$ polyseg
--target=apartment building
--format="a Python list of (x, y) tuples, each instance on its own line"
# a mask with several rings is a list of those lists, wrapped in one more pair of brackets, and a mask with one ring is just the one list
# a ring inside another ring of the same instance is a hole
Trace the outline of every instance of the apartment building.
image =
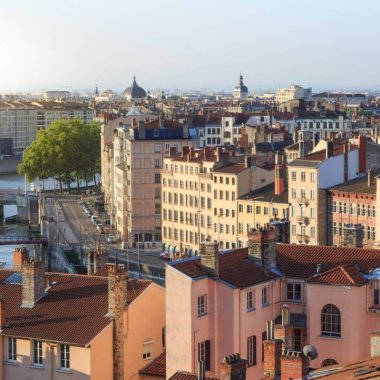
[(248, 363), (247, 379), (274, 378), (280, 362), (274, 355), (281, 353), (290, 364), (303, 357), (302, 350), (305, 345), (312, 344), (318, 352), (318, 356), (307, 363), (313, 368), (367, 358), (370, 354), (369, 340), (371, 333), (380, 328), (379, 309), (379, 271), (380, 261), (377, 249), (368, 249), (282, 244), (274, 244), (275, 231), (269, 228), (251, 231), (249, 247), (220, 255), (217, 242), (203, 242), (200, 256), (171, 263), (166, 267), (166, 294), (167, 344), (166, 367), (168, 379), (179, 369), (192, 373), (197, 372), (197, 364), (200, 359), (206, 363), (206, 375), (213, 378), (221, 376), (220, 358), (232, 352), (238, 352)]
[(92, 121), (95, 115), (95, 110), (87, 105), (82, 103), (65, 101), (42, 101), (36, 102), (16, 101), (4, 102), (0, 102), (0, 141), (5, 141), (10, 140), (12, 148), (10, 153), (21, 153), (36, 139), (37, 133), (40, 129), (47, 129), (55, 120), (79, 118), (86, 123)]
[(138, 379), (138, 371), (162, 353), (165, 343), (162, 337), (165, 326), (165, 293), (162, 287), (149, 281), (128, 279), (123, 266), (116, 264), (105, 265), (96, 275), (85, 275), (54, 273), (45, 273), (43, 264), (28, 258), (26, 250), (19, 249), (14, 252), (14, 263), (18, 270), (0, 270), (0, 293), (2, 297), (0, 304), (0, 322), (1, 326), (0, 343), (2, 358), (0, 366), (2, 380), (27, 379), (33, 380), (48, 379), (62, 380), (67, 378), (80, 380), (127, 379)]
[[(139, 243), (150, 245), (161, 241), (161, 172), (164, 158), (174, 151), (179, 152), (183, 146), (197, 147), (198, 141), (193, 139), (189, 136), (187, 123), (182, 124), (175, 121), (162, 118), (146, 122), (136, 117), (125, 119), (116, 119), (104, 128), (112, 128), (115, 124), (119, 125), (114, 129), (112, 145), (113, 153), (113, 164), (109, 163), (104, 165), (104, 170), (112, 166), (114, 171), (113, 181), (105, 191), (105, 198), (112, 202), (107, 206), (111, 211), (111, 217), (122, 239), (132, 245)], [(105, 160), (109, 159), (105, 156)]]
[(278, 90), (275, 95), (275, 103), (280, 104), (288, 101), (295, 100), (303, 99), (307, 101), (311, 101), (312, 99), (312, 89), (310, 88), (304, 88), (298, 85), (293, 84), (287, 88), (283, 88)]
[(213, 150), (207, 146), (203, 150), (183, 149), (181, 153), (164, 159), (164, 168), (162, 172), (162, 227), (164, 250), (172, 255), (176, 253), (190, 256), (199, 254), (200, 242), (205, 240), (212, 235), (217, 237), (220, 242), (220, 248), (226, 250), (237, 248), (237, 206), (238, 198), (250, 191), (264, 186), (273, 182), (274, 178), (273, 167), (269, 170), (252, 165), (248, 157), (238, 156), (227, 151), (223, 152), (220, 147)]
[(300, 158), (293, 160), (288, 166), (288, 192), (290, 212), (289, 218), (291, 223), (291, 231), (290, 242), (300, 244), (323, 245), (327, 244), (328, 223), (327, 212), (327, 188), (337, 185), (365, 174), (366, 170), (366, 138), (360, 135), (359, 146), (355, 146), (348, 142), (340, 144), (335, 144), (330, 141), (325, 143), (326, 149), (321, 150)]
[(367, 175), (328, 189), (328, 244), (336, 246), (344, 246), (346, 242), (345, 236), (347, 228), (358, 228), (360, 237), (359, 242), (360, 246), (368, 248), (378, 246), (376, 242), (376, 218), (379, 218), (376, 213), (376, 208), (377, 182), (374, 177), (378, 172), (368, 171)]

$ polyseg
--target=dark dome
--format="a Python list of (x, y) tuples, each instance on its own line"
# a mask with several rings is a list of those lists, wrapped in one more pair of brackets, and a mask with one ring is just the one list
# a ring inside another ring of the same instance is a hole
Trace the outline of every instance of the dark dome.
[(138, 99), (142, 99), (146, 97), (147, 95), (146, 91), (141, 87), (138, 86), (136, 80), (135, 75), (133, 81), (133, 82), (131, 87), (129, 87), (123, 92), (123, 96), (127, 97), (129, 100)]

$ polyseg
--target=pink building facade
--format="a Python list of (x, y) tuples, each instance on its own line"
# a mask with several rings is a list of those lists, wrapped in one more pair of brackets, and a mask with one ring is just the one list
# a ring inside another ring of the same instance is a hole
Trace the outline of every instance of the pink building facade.
[(264, 345), (268, 337), (267, 321), (271, 321), (276, 335), (281, 341), (281, 347), (289, 351), (301, 351), (305, 344), (312, 344), (317, 348), (319, 356), (309, 364), (314, 368), (336, 362), (340, 363), (362, 359), (370, 355), (370, 334), (380, 328), (379, 282), (375, 268), (380, 267), (380, 255), (378, 250), (369, 249), (326, 247), (274, 244), (270, 231), (258, 231), (253, 233), (249, 247), (219, 256), (217, 243), (208, 242), (202, 247), (201, 257), (168, 264), (166, 272), (167, 355), (166, 360), (167, 378), (179, 370), (196, 373), (199, 360), (206, 362), (206, 376), (220, 376), (220, 359), (231, 352), (237, 352), (248, 362), (247, 378), (255, 379), (264, 377)]

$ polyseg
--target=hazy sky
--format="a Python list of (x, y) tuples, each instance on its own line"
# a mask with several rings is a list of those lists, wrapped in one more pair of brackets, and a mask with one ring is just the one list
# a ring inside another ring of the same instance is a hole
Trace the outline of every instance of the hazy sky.
[(372, 87), (380, 84), (379, 73), (380, 0), (140, 0), (136, 1), (122, 0), (0, 0), (0, 92), (49, 89), (94, 88), (97, 82), (101, 91), (107, 88), (119, 90), (129, 86), (135, 72), (139, 84), (146, 89), (169, 88), (228, 89), (236, 84), (241, 71), (249, 90), (282, 86), (298, 83), (304, 86), (346, 88)]

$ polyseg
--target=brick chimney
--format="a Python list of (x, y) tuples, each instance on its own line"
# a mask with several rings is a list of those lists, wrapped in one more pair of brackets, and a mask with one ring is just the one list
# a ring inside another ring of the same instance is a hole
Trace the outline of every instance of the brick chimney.
[(287, 380), (291, 379), (295, 380), (302, 379), (308, 374), (308, 369), (309, 363), (307, 359), (302, 352), (294, 351), (285, 351), (281, 357), (281, 380)]
[(184, 157), (188, 155), (189, 151), (189, 147), (187, 146), (183, 146), (182, 149), (182, 157)]
[(41, 262), (35, 262), (34, 258), (32, 257), (22, 264), (22, 270), (23, 274), (22, 285), (22, 303), (21, 307), (28, 308), (34, 307), (37, 302), (45, 295), (45, 284), (46, 286), (44, 264)]
[(117, 263), (110, 265), (108, 273), (108, 315), (113, 321), (113, 366), (114, 380), (124, 380), (124, 310), (126, 306), (127, 296), (127, 281), (124, 266)]
[(276, 152), (275, 155), (275, 174), (274, 191), (276, 195), (280, 195), (284, 192), (285, 182), (284, 177), (285, 179), (285, 166), (283, 163), (282, 156), (278, 153), (280, 152)]
[(21, 271), (22, 269), (22, 264), (28, 260), (29, 258), (29, 251), (24, 247), (20, 247), (22, 248), (15, 248), (13, 252), (13, 267), (14, 271)]
[(142, 120), (138, 122), (138, 129), (139, 139), (144, 139), (146, 138), (145, 127), (145, 121)]
[(5, 301), (1, 296), (0, 298), (0, 331), (2, 331), (6, 326), (6, 322), (5, 305)]
[(270, 339), (272, 340), (267, 340), (263, 342), (264, 358), (264, 376), (273, 378), (279, 375), (281, 370), (281, 360), (282, 340), (276, 339)]
[(331, 141), (327, 141), (326, 146), (326, 159), (327, 159), (333, 156), (333, 142)]
[(367, 141), (366, 136), (360, 135), (359, 138), (359, 173), (366, 173), (366, 155), (367, 157), (366, 150), (366, 145)]
[(93, 252), (92, 250), (87, 252), (87, 263), (86, 261), (87, 267), (87, 275), (93, 275), (95, 273), (94, 268), (94, 250)]
[(343, 243), (344, 247), (357, 248), (363, 248), (363, 240), (364, 236), (363, 229), (363, 225), (359, 224), (344, 224), (343, 229)]
[(235, 355), (230, 355), (223, 358), (222, 362), (220, 365), (220, 380), (246, 380), (246, 375), (247, 361), (240, 358), (240, 354), (233, 354)]
[(258, 265), (264, 267), (265, 270), (269, 270), (276, 267), (276, 249), (275, 245), (276, 233), (274, 229), (268, 226), (263, 227), (265, 228), (256, 229), (252, 230), (248, 235), (248, 258), (254, 262)]
[(200, 252), (202, 269), (210, 274), (218, 279), (219, 273), (219, 243), (216, 241), (210, 242), (212, 241), (205, 241), (201, 243)]

